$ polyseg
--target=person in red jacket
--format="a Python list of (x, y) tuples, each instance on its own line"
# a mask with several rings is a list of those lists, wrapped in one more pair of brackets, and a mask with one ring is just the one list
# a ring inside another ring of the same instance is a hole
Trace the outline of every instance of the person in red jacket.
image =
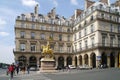
[(10, 75), (10, 80), (13, 80), (13, 75), (14, 69), (14, 65), (13, 64), (8, 67), (8, 68)]

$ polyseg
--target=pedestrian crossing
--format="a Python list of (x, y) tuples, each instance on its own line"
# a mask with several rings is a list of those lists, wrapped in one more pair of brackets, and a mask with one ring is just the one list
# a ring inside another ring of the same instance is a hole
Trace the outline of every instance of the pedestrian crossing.
[(51, 79), (45, 76), (41, 73), (37, 74), (39, 73), (33, 73), (35, 74), (30, 74), (20, 75), (18, 76), (19, 80), (51, 80)]

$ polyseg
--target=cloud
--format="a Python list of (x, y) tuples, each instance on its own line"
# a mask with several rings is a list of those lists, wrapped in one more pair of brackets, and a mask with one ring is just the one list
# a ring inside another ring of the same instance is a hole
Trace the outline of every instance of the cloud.
[(58, 6), (58, 2), (55, 0), (48, 0), (55, 6), (53, 7), (57, 7)]
[(0, 27), (6, 24), (6, 21), (0, 18)]
[(2, 37), (7, 36), (10, 34), (6, 32), (0, 32), (0, 36), (4, 36)]
[(9, 63), (10, 64), (14, 62), (14, 58), (13, 51), (14, 46), (0, 45), (0, 49), (3, 49), (1, 50), (0, 51), (0, 62), (7, 63)]
[(22, 4), (26, 6), (31, 7), (35, 6), (36, 4), (40, 4), (36, 1), (34, 0), (22, 0)]
[(58, 4), (56, 0), (53, 0), (53, 4), (55, 5), (56, 8), (58, 5)]
[(77, 0), (71, 0), (71, 4), (75, 5), (79, 5), (78, 4)]

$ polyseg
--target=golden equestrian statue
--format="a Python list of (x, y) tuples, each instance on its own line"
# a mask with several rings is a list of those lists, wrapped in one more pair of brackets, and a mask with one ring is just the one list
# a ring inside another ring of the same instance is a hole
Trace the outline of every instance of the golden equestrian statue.
[(42, 46), (42, 52), (43, 56), (47, 58), (47, 57), (52, 58), (54, 57), (53, 51), (54, 50), (50, 49), (50, 47), (49, 43), (45, 46), (46, 45)]

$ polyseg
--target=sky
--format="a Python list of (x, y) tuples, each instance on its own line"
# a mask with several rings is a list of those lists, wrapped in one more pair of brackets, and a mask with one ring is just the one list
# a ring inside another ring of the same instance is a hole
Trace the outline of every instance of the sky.
[[(23, 13), (32, 13), (34, 12), (34, 8), (36, 4), (39, 4), (39, 13), (42, 14), (46, 15), (49, 11), (55, 7), (56, 7), (56, 13), (67, 18), (68, 18), (74, 14), (74, 10), (77, 9), (84, 9), (84, 0), (0, 0), (0, 63), (3, 62), (1, 63), (6, 63), (10, 64), (14, 62), (14, 58), (13, 49), (15, 49), (15, 37), (14, 30), (16, 17), (22, 14)], [(110, 0), (111, 3), (115, 2), (117, 0)], [(98, 0), (92, 0), (95, 1), (100, 1)]]

